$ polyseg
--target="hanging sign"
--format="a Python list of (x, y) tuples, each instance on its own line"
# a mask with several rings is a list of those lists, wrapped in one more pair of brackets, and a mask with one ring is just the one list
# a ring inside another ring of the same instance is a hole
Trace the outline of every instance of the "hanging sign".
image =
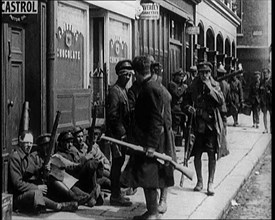
[(139, 16), (140, 19), (154, 20), (158, 20), (159, 18), (160, 11), (160, 7), (159, 4), (155, 3), (144, 3), (140, 5), (142, 6), (142, 11)]
[(2, 14), (38, 14), (38, 0), (30, 1), (12, 0), (2, 1)]
[(186, 29), (186, 33), (190, 35), (197, 35), (201, 32), (200, 31), (198, 26), (190, 26), (192, 27), (187, 27)]

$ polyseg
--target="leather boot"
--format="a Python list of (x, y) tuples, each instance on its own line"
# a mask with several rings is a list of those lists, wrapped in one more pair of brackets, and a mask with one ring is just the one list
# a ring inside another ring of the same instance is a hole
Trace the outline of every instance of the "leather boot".
[(165, 188), (161, 188), (160, 191), (160, 199), (159, 203), (158, 208), (159, 213), (163, 214), (164, 213), (167, 211), (167, 201), (168, 189), (166, 186)]
[(58, 203), (62, 206), (61, 207), (60, 211), (64, 211), (75, 212), (78, 208), (78, 203), (74, 201), (75, 202), (68, 202)]
[(144, 189), (144, 192), (146, 201), (147, 211), (143, 214), (140, 216), (136, 216), (132, 219), (138, 219), (151, 220), (160, 219), (161, 217), (161, 216), (158, 210), (158, 193), (156, 188), (151, 188), (149, 189)]
[(202, 169), (201, 158), (201, 154), (200, 156), (196, 156), (194, 161), (195, 169), (197, 177), (197, 183), (194, 189), (192, 190), (197, 191), (201, 191), (203, 188), (203, 184)]
[(216, 161), (215, 157), (213, 158), (214, 157), (209, 157), (208, 167), (209, 171), (208, 182), (207, 193), (209, 196), (213, 196), (214, 194), (214, 190), (213, 183), (215, 171), (216, 165)]

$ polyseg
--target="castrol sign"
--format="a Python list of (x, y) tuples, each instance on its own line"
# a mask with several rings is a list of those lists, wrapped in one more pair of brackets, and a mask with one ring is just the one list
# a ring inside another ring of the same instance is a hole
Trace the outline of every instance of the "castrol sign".
[(31, 1), (11, 0), (4, 1), (2, 0), (2, 14), (38, 14), (38, 2), (37, 0)]

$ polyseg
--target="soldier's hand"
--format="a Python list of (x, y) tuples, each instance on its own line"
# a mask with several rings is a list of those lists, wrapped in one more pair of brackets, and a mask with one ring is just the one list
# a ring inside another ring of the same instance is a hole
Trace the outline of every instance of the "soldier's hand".
[(150, 147), (148, 148), (147, 148), (146, 152), (146, 156), (151, 157), (151, 158), (155, 156), (154, 155), (155, 149)]
[(48, 194), (47, 193), (47, 189), (48, 191), (47, 185), (43, 184), (44, 185), (38, 185), (38, 189), (41, 190), (44, 195)]
[(187, 109), (188, 112), (192, 114), (193, 114), (197, 111), (196, 110), (194, 107), (190, 106), (188, 106)]
[(45, 169), (48, 171), (50, 171), (51, 167), (51, 163), (49, 161), (49, 163), (45, 165)]

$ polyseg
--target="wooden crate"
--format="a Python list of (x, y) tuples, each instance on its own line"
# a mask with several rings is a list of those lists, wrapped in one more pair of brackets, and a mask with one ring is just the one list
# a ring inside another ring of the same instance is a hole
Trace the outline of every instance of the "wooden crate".
[(13, 199), (13, 195), (11, 194), (2, 193), (2, 220), (11, 220), (12, 218), (12, 213)]

